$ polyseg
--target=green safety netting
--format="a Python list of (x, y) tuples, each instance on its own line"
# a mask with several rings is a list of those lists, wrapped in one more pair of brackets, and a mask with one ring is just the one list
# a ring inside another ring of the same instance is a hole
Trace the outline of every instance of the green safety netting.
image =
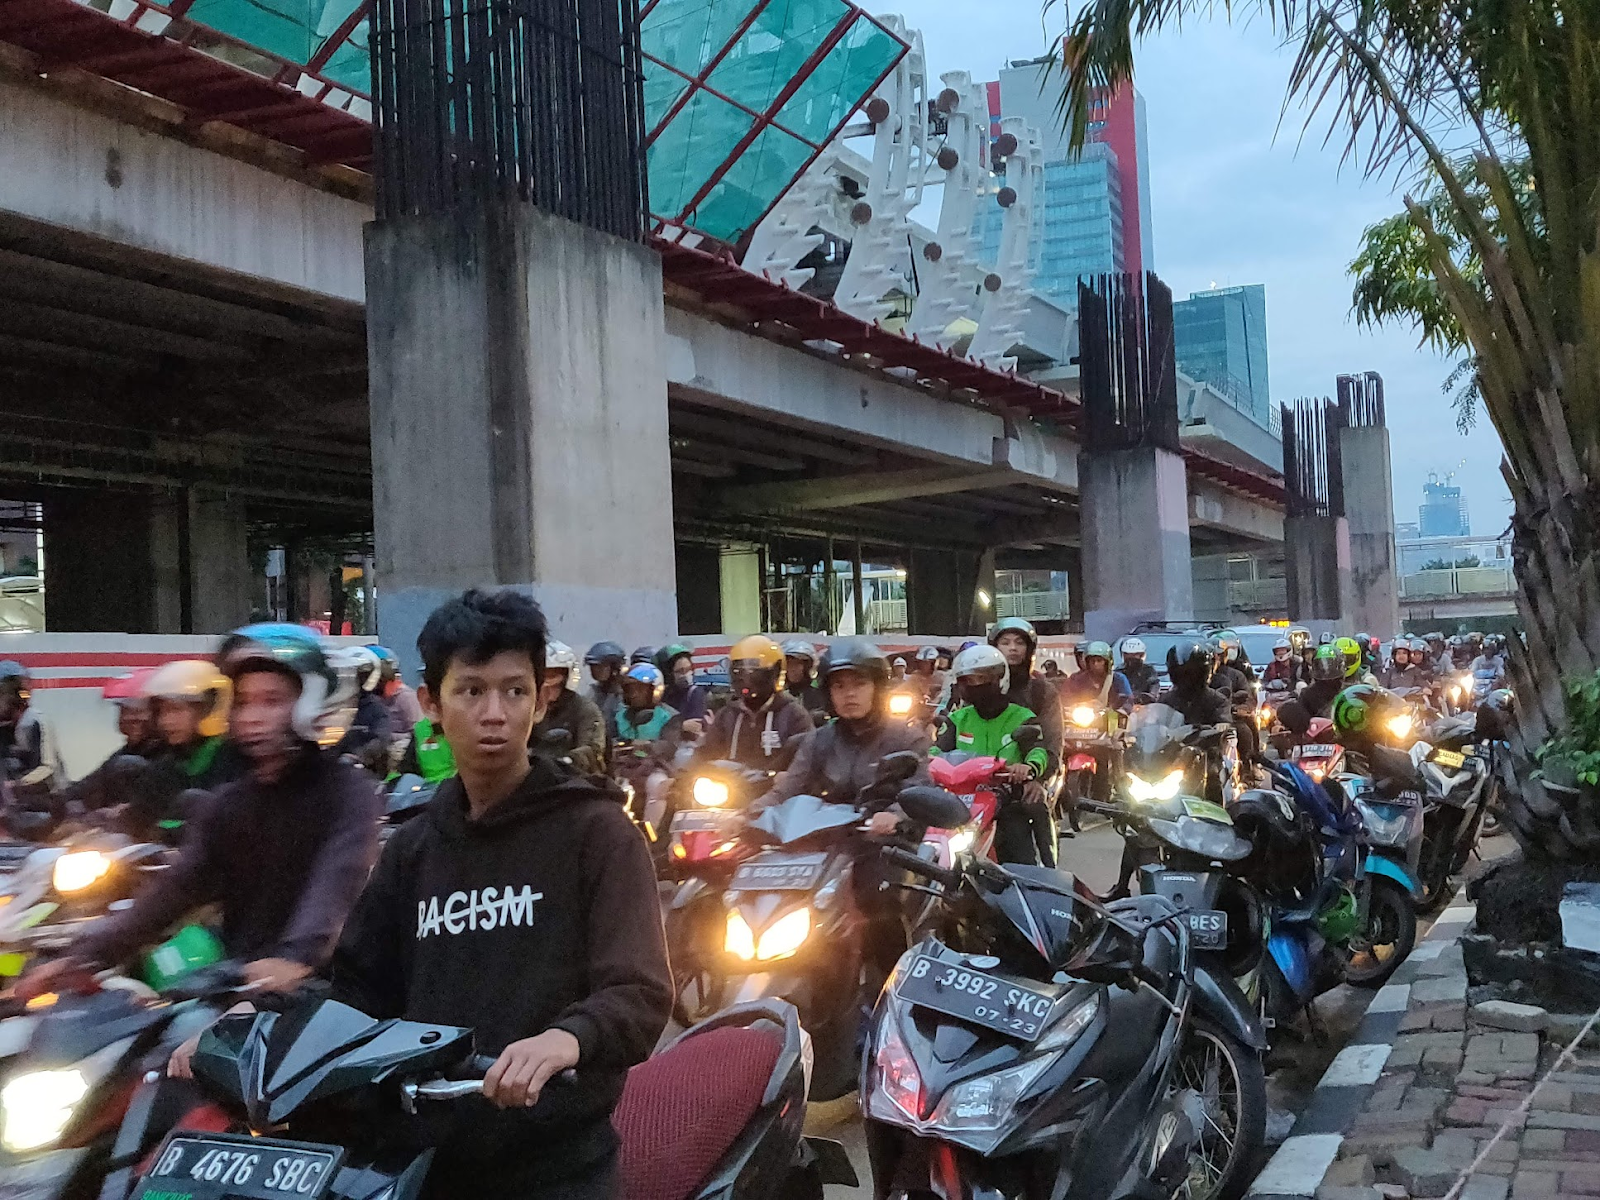
[(370, 93), (367, 22), (364, 16), (345, 37), (346, 24), (365, 0), (195, 0), (185, 12), (185, 18), (221, 32), (278, 57), (304, 65), (315, 65), (322, 76), (362, 94)]
[[(641, 29), (650, 207), (653, 217), (732, 243), (753, 227), (906, 52), (907, 46), (874, 18), (844, 0), (653, 0), (644, 7)], [(194, 0), (184, 16), (285, 60), (314, 67), (321, 76), (361, 94), (371, 94), (365, 0)]]
[(642, 16), (650, 206), (653, 216), (732, 243), (750, 229), (795, 180), (816, 153), (907, 51), (904, 43), (866, 13), (840, 0), (654, 0)]

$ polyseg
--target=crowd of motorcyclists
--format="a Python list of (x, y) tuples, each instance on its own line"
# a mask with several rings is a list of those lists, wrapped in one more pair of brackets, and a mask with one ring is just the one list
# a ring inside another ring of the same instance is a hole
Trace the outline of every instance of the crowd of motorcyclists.
[[(371, 1013), (477, 1026), (498, 1058), (484, 1094), (503, 1109), (532, 1108), (533, 1123), (497, 1118), (441, 1155), (440, 1175), (488, 1196), (606, 1197), (615, 1191), (615, 1147), (601, 1119), (617, 1101), (622, 1071), (645, 1056), (667, 1020), (672, 988), (647, 841), (666, 829), (696, 773), (731, 762), (764, 778), (746, 819), (800, 794), (845, 799), (865, 792), (884, 758), (909, 751), (922, 763), (909, 782), (927, 783), (930, 756), (994, 756), (1030, 828), (1037, 865), (1055, 866), (1058, 841), (1081, 828), (1075, 795), (1062, 787), (1069, 747), (1063, 721), (1082, 710), (1124, 719), (1141, 705), (1166, 704), (1193, 728), (1233, 728), (1246, 770), (1266, 753), (1258, 707), (1269, 697), (1282, 727), (1323, 716), (1348, 727), (1401, 696), (1445, 708), (1450, 690), (1503, 688), (1508, 670), (1503, 638), (1479, 635), (1378, 638), (1287, 631), (1258, 668), (1233, 631), (1180, 638), (1167, 653), (1165, 681), (1140, 637), (1080, 643), (1067, 673), (1024, 619), (1001, 619), (984, 640), (890, 656), (868, 639), (741, 638), (729, 650), (726, 692), (697, 681), (693, 650), (682, 642), (628, 652), (616, 641), (597, 641), (582, 655), (548, 636), (536, 605), (511, 593), (470, 593), (435, 612), (418, 644), (425, 667), (420, 695), (403, 681), (398, 655), (383, 646), (337, 646), (299, 625), (251, 625), (226, 637), (213, 659), (178, 660), (107, 684), (124, 745), (78, 782), (67, 783), (53, 733), (30, 703), (30, 675), (20, 664), (0, 661), (0, 773), (9, 836), (38, 842), (82, 825), (181, 846), (173, 863), (134, 902), (93, 925), (65, 955), (32, 967), (15, 989), (22, 998), (54, 992), (98, 968), (120, 965), (198, 908), (217, 907), (222, 946), (261, 992), (291, 992), (319, 976)], [(399, 827), (379, 862), (380, 782), (404, 775), (438, 788), (424, 818)], [(880, 887), (881, 870), (861, 869), (856, 901), (874, 916), (889, 964), (905, 945), (895, 934), (899, 898)], [(509, 942), (493, 964), (459, 934), (538, 925), (543, 943)], [(921, 834), (892, 806), (862, 821), (867, 840)], [(590, 1082), (540, 1098), (549, 1079), (574, 1066)], [(527, 1145), (566, 1147), (560, 1166), (531, 1164)], [(1095, 799), (1105, 799), (1118, 764), (1109, 755), (1095, 778)], [(526, 1142), (485, 1184), (482, 1159)], [(174, 1052), (169, 1073), (185, 1078), (198, 1037)]]

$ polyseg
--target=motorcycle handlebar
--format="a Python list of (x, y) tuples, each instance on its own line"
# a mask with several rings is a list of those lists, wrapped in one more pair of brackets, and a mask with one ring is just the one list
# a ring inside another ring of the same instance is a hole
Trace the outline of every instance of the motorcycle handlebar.
[(911, 872), (943, 885), (949, 890), (953, 890), (959, 885), (961, 874), (958, 870), (947, 870), (922, 858), (916, 854), (896, 846), (887, 846), (882, 852), (885, 859)]
[[(448, 1101), (482, 1093), (486, 1075), (498, 1060), (498, 1056), (478, 1055), (462, 1068), (476, 1077), (463, 1079), (443, 1078), (419, 1082), (413, 1081), (401, 1084), (401, 1091), (408, 1102), (420, 1100)], [(576, 1079), (576, 1069), (569, 1068), (552, 1077), (551, 1083), (573, 1083)]]

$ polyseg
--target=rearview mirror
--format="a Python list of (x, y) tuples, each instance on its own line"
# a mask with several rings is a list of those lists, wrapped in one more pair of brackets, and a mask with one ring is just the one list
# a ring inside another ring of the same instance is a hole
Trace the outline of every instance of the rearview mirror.
[(918, 770), (922, 762), (922, 757), (916, 751), (897, 751), (884, 756), (878, 763), (876, 777), (878, 783), (892, 783), (911, 778)]
[(914, 822), (933, 828), (952, 829), (967, 824), (971, 819), (971, 813), (967, 805), (958, 797), (944, 789), (929, 785), (918, 785), (901, 790), (896, 800), (902, 811)]

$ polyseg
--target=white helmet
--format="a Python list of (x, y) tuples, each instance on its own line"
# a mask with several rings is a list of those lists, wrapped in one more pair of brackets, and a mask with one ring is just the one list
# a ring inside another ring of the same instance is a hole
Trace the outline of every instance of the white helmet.
[(951, 670), (957, 680), (973, 675), (982, 675), (996, 670), (1002, 691), (1009, 688), (1009, 669), (1004, 655), (996, 648), (986, 643), (982, 643), (966, 648), (955, 657)]
[(1127, 637), (1121, 642), (1120, 651), (1125, 659), (1128, 654), (1145, 655), (1149, 652), (1146, 645), (1141, 639), (1135, 637)]
[(552, 639), (546, 643), (545, 670), (566, 670), (566, 687), (570, 690), (575, 690), (577, 686), (577, 677), (580, 660), (575, 651), (565, 643)]
[(1281, 649), (1286, 650), (1293, 650), (1290, 641), (1287, 637), (1281, 637), (1275, 641), (1272, 649), (1276, 651)]
[(936, 661), (940, 655), (937, 646), (928, 645), (922, 647), (917, 651), (916, 658), (920, 661)]
[(373, 692), (381, 680), (382, 661), (372, 650), (364, 645), (331, 648), (327, 656), (330, 665), (340, 672), (349, 672), (361, 692)]
[(793, 657), (805, 660), (815, 665), (818, 657), (815, 646), (807, 640), (797, 638), (784, 641), (780, 648), (782, 655), (786, 658)]

